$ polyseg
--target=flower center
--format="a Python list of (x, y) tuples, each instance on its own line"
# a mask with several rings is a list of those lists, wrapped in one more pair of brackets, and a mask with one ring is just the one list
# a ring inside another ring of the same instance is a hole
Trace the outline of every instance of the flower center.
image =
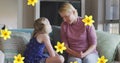
[(100, 63), (104, 63), (103, 59), (102, 61), (101, 59)]
[(33, 2), (34, 2), (34, 0), (30, 0)]
[(62, 49), (62, 46), (57, 47), (60, 49)]
[(87, 22), (89, 23), (90, 21), (88, 18)]
[(20, 58), (18, 58), (17, 60), (19, 63), (20, 59)]
[(4, 36), (7, 36), (7, 33), (4, 33)]

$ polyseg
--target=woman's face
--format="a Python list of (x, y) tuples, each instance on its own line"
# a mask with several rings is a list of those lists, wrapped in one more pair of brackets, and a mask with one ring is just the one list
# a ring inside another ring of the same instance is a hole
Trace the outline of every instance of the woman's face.
[(60, 15), (64, 21), (65, 22), (70, 23), (68, 24), (72, 24), (75, 20), (75, 16), (73, 11), (68, 11), (70, 12), (61, 12)]

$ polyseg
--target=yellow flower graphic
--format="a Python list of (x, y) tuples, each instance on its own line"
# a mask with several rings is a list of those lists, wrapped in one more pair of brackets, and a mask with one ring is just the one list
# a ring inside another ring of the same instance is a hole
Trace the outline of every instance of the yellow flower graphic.
[(109, 60), (107, 58), (106, 60), (104, 56), (100, 57), (102, 58), (98, 58), (98, 62), (96, 63), (105, 63)]
[(89, 16), (85, 15), (85, 18), (81, 20), (85, 23), (85, 27), (86, 26), (88, 25), (89, 26), (93, 25), (91, 24), (94, 23), (94, 19), (93, 21), (92, 16)]
[(72, 62), (69, 63), (79, 63), (76, 61)]
[(4, 39), (5, 40), (9, 38), (10, 38), (11, 33), (12, 32), (7, 30), (9, 29), (3, 29), (5, 30), (0, 30), (1, 34), (0, 37), (3, 37)]
[(24, 60), (23, 62), (24, 58), (24, 57), (21, 56), (21, 54), (16, 55), (18, 56), (14, 56), (14, 63), (24, 63)]
[(63, 53), (63, 50), (66, 50), (66, 46), (65, 48), (64, 43), (60, 43), (58, 40), (56, 47), (55, 45), (56, 51), (57, 52)]
[(28, 0), (28, 1), (27, 5), (31, 5), (34, 6), (36, 2), (37, 4), (38, 0)]

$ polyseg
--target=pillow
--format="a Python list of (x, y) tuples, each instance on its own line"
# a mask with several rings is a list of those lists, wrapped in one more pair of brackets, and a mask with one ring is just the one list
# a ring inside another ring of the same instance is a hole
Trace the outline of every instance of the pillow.
[(97, 39), (98, 43), (97, 46), (97, 50), (101, 58), (102, 54), (103, 55), (108, 59), (108, 63), (112, 63), (110, 62), (114, 61), (117, 47), (118, 43), (119, 45), (120, 40), (120, 36), (118, 35), (108, 33), (106, 32), (99, 31), (95, 32), (97, 33)]
[(12, 32), (11, 37), (10, 39), (4, 40), (2, 38), (0, 45), (2, 46), (2, 50), (5, 54), (5, 62), (13, 62), (14, 56), (18, 54), (18, 53), (23, 54), (23, 52), (25, 48), (25, 46), (29, 41), (31, 37), (31, 34), (30, 33), (20, 32)]

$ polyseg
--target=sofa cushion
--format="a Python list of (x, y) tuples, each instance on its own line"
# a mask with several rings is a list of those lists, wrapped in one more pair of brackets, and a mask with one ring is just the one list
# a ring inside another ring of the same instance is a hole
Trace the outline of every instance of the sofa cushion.
[(119, 61), (120, 61), (120, 43), (117, 48), (117, 52), (116, 57), (117, 55), (116, 60)]
[(116, 52), (117, 46), (119, 44), (120, 40), (120, 36), (118, 35), (108, 33), (106, 32), (99, 31), (95, 32), (97, 33), (97, 42), (98, 40), (97, 49), (100, 56), (100, 58), (103, 54), (108, 60), (108, 63), (110, 63), (114, 60)]
[(31, 36), (31, 34), (30, 33), (20, 32), (14, 32), (16, 31), (12, 32), (11, 37), (11, 38), (7, 40), (3, 40), (3, 38), (0, 43), (0, 46), (2, 46), (2, 50), (5, 54), (5, 61), (10, 62), (12, 62), (15, 55), (17, 55), (19, 53), (23, 54), (24, 48), (25, 50), (25, 45), (28, 43)]
[(53, 31), (52, 32), (51, 34), (53, 35), (49, 37), (51, 37), (51, 42), (54, 47), (57, 43), (57, 41), (61, 41), (60, 34), (60, 26), (52, 26)]

